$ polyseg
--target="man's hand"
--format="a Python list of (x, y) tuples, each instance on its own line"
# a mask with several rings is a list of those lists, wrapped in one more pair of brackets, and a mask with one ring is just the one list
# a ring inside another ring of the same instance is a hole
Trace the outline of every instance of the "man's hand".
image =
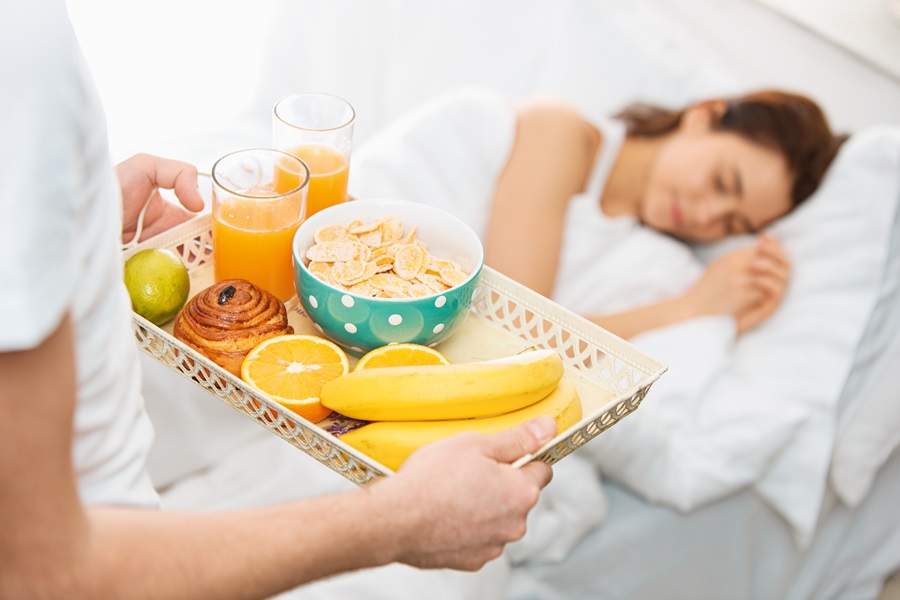
[(422, 448), (410, 456), (396, 475), (380, 482), (370, 491), (389, 499), (387, 507), (396, 514), (405, 515), (398, 547), (393, 550), (395, 560), (421, 568), (450, 568), (474, 571), (501, 554), (506, 544), (520, 539), (525, 533), (527, 515), (537, 502), (540, 492), (552, 479), (551, 466), (539, 461), (533, 461), (518, 469), (511, 466), (514, 461), (537, 450), (556, 434), (556, 423), (551, 417), (541, 417), (517, 427), (494, 435), (464, 433)]
[[(122, 243), (143, 241), (191, 218), (192, 214), (204, 209), (204, 201), (198, 190), (197, 171), (195, 167), (187, 163), (146, 154), (137, 154), (116, 166), (116, 173), (122, 190), (123, 211)], [(176, 196), (184, 208), (166, 200), (159, 194), (158, 188), (174, 190)], [(139, 240), (133, 240), (137, 230), (139, 215), (147, 204)]]

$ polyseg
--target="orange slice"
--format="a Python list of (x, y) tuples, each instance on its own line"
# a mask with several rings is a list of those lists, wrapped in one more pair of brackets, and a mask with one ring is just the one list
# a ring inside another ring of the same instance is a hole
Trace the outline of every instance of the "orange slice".
[(332, 411), (322, 406), (319, 401), (319, 391), (325, 383), (348, 373), (349, 361), (345, 352), (331, 341), (312, 335), (282, 335), (265, 340), (253, 349), (244, 360), (241, 369), (241, 377), (245, 382), (267, 394), (278, 403), (311, 422), (315, 423), (327, 417)]
[(450, 361), (440, 352), (427, 346), (408, 343), (398, 343), (384, 346), (374, 349), (361, 357), (354, 368), (354, 372), (365, 369), (387, 367), (429, 365), (449, 365)]

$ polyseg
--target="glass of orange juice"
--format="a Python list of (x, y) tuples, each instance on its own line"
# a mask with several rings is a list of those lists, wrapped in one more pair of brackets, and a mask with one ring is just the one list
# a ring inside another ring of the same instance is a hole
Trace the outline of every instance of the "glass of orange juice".
[[(355, 111), (347, 101), (337, 96), (324, 93), (311, 92), (290, 95), (278, 101), (274, 106), (273, 119), (273, 143), (276, 148), (290, 153), (302, 159), (308, 166), (310, 174), (307, 208), (307, 217), (327, 207), (346, 201)], [(284, 173), (285, 178), (291, 178), (291, 173)]]
[(224, 156), (212, 166), (212, 227), (214, 274), (216, 281), (238, 278), (249, 280), (285, 302), (295, 295), (291, 247), (294, 234), (304, 218), (309, 178), (309, 170), (303, 161), (288, 153), (273, 149), (256, 148), (237, 151)]

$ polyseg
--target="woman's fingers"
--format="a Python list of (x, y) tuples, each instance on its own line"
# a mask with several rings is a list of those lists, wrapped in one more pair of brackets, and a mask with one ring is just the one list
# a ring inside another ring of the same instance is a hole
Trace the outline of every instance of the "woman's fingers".
[(788, 266), (790, 265), (790, 260), (788, 254), (780, 243), (769, 235), (762, 234), (756, 246), (756, 258), (766, 258), (773, 261), (781, 263)]
[(750, 262), (749, 268), (753, 286), (760, 292), (760, 299), (750, 307), (737, 315), (738, 331), (743, 333), (755, 327), (772, 316), (783, 301), (791, 275), (791, 264), (789, 258), (781, 245), (775, 239), (763, 233), (755, 247), (755, 253)]
[(769, 299), (761, 302), (752, 308), (738, 315), (736, 319), (737, 323), (738, 335), (742, 334), (757, 326), (770, 317), (778, 306), (778, 302)]
[(754, 285), (763, 292), (767, 296), (772, 296), (779, 297), (783, 296), (787, 286), (787, 279), (767, 273), (759, 273), (754, 278)]
[(768, 276), (778, 278), (786, 282), (790, 278), (791, 265), (790, 260), (783, 248), (771, 237), (763, 235), (756, 247), (756, 252), (750, 263), (750, 269), (756, 279), (761, 276)]

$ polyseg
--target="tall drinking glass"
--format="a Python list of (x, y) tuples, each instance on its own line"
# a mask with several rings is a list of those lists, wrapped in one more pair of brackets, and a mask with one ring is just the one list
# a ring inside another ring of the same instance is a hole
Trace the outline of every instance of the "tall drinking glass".
[[(284, 302), (295, 294), (292, 259), (292, 242), (294, 234), (304, 218), (309, 178), (309, 170), (303, 162), (291, 154), (273, 149), (248, 149), (231, 153), (220, 158), (212, 167), (212, 226), (214, 273), (216, 281), (238, 278), (245, 279), (268, 291)], [(293, 178), (285, 179), (283, 172), (293, 172)]]
[[(307, 208), (307, 217), (327, 207), (346, 201), (352, 139), (355, 114), (353, 107), (344, 99), (330, 94), (311, 92), (291, 95), (280, 100), (275, 104), (273, 114), (273, 141), (275, 148), (286, 151), (302, 159), (308, 166), (310, 174)], [(294, 175), (286, 172), (282, 175), (288, 180)]]

